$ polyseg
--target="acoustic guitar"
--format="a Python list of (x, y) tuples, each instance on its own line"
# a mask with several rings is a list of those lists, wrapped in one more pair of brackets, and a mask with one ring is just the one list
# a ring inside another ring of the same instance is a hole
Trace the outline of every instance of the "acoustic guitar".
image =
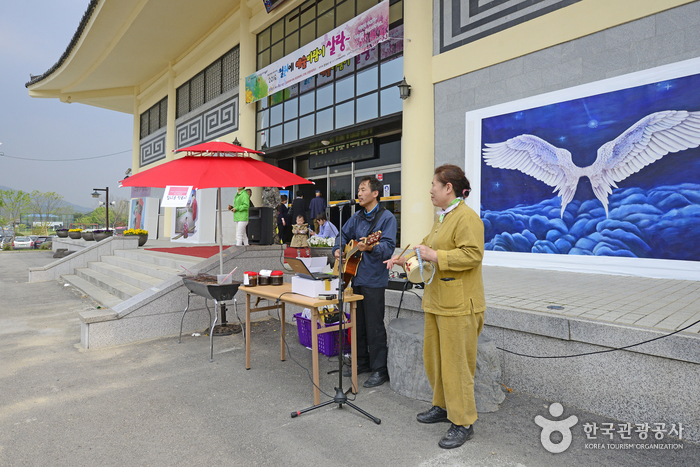
[[(370, 246), (378, 242), (381, 238), (381, 230), (380, 230), (367, 236), (364, 241), (358, 242), (351, 240), (345, 247), (343, 254), (343, 271), (342, 278), (345, 284), (349, 284), (350, 280), (356, 275), (362, 256), (362, 252), (358, 248), (359, 243), (363, 243)], [(339, 261), (336, 261), (333, 273), (335, 275), (341, 275), (338, 273)]]

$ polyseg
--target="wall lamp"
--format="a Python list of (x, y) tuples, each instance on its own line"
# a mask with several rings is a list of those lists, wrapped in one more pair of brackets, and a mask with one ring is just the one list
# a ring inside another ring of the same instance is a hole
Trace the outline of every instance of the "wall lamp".
[(401, 100), (405, 100), (410, 96), (410, 92), (411, 86), (409, 85), (404, 76), (403, 80), (396, 86), (399, 88), (400, 96)]

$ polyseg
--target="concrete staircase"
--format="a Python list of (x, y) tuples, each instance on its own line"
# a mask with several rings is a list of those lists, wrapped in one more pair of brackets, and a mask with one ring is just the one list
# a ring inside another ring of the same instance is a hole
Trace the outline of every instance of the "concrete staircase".
[(156, 252), (139, 249), (130, 250), (115, 250), (113, 255), (101, 256), (99, 261), (88, 262), (87, 267), (74, 269), (74, 274), (66, 274), (61, 276), (63, 280), (80, 290), (101, 304), (103, 308), (111, 308), (177, 275), (185, 272), (181, 266), (191, 270), (202, 260), (195, 257)]

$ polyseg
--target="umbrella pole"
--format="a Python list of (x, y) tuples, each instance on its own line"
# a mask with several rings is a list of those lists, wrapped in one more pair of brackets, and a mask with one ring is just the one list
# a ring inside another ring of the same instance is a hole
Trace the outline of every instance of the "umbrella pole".
[(222, 212), (221, 187), (217, 188), (218, 202), (218, 222), (219, 226), (218, 228), (219, 252), (220, 274), (223, 274), (223, 257), (222, 253), (223, 249), (222, 230)]

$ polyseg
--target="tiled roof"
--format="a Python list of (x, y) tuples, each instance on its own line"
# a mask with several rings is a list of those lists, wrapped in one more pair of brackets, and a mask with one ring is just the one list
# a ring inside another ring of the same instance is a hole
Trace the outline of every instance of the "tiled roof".
[(91, 0), (81, 20), (77, 30), (74, 35), (67, 48), (56, 63), (42, 75), (36, 76), (31, 76), (31, 80), (24, 85), (27, 87), (41, 81), (49, 76), (61, 66), (69, 56), (82, 34), (98, 4), (99, 0)]

